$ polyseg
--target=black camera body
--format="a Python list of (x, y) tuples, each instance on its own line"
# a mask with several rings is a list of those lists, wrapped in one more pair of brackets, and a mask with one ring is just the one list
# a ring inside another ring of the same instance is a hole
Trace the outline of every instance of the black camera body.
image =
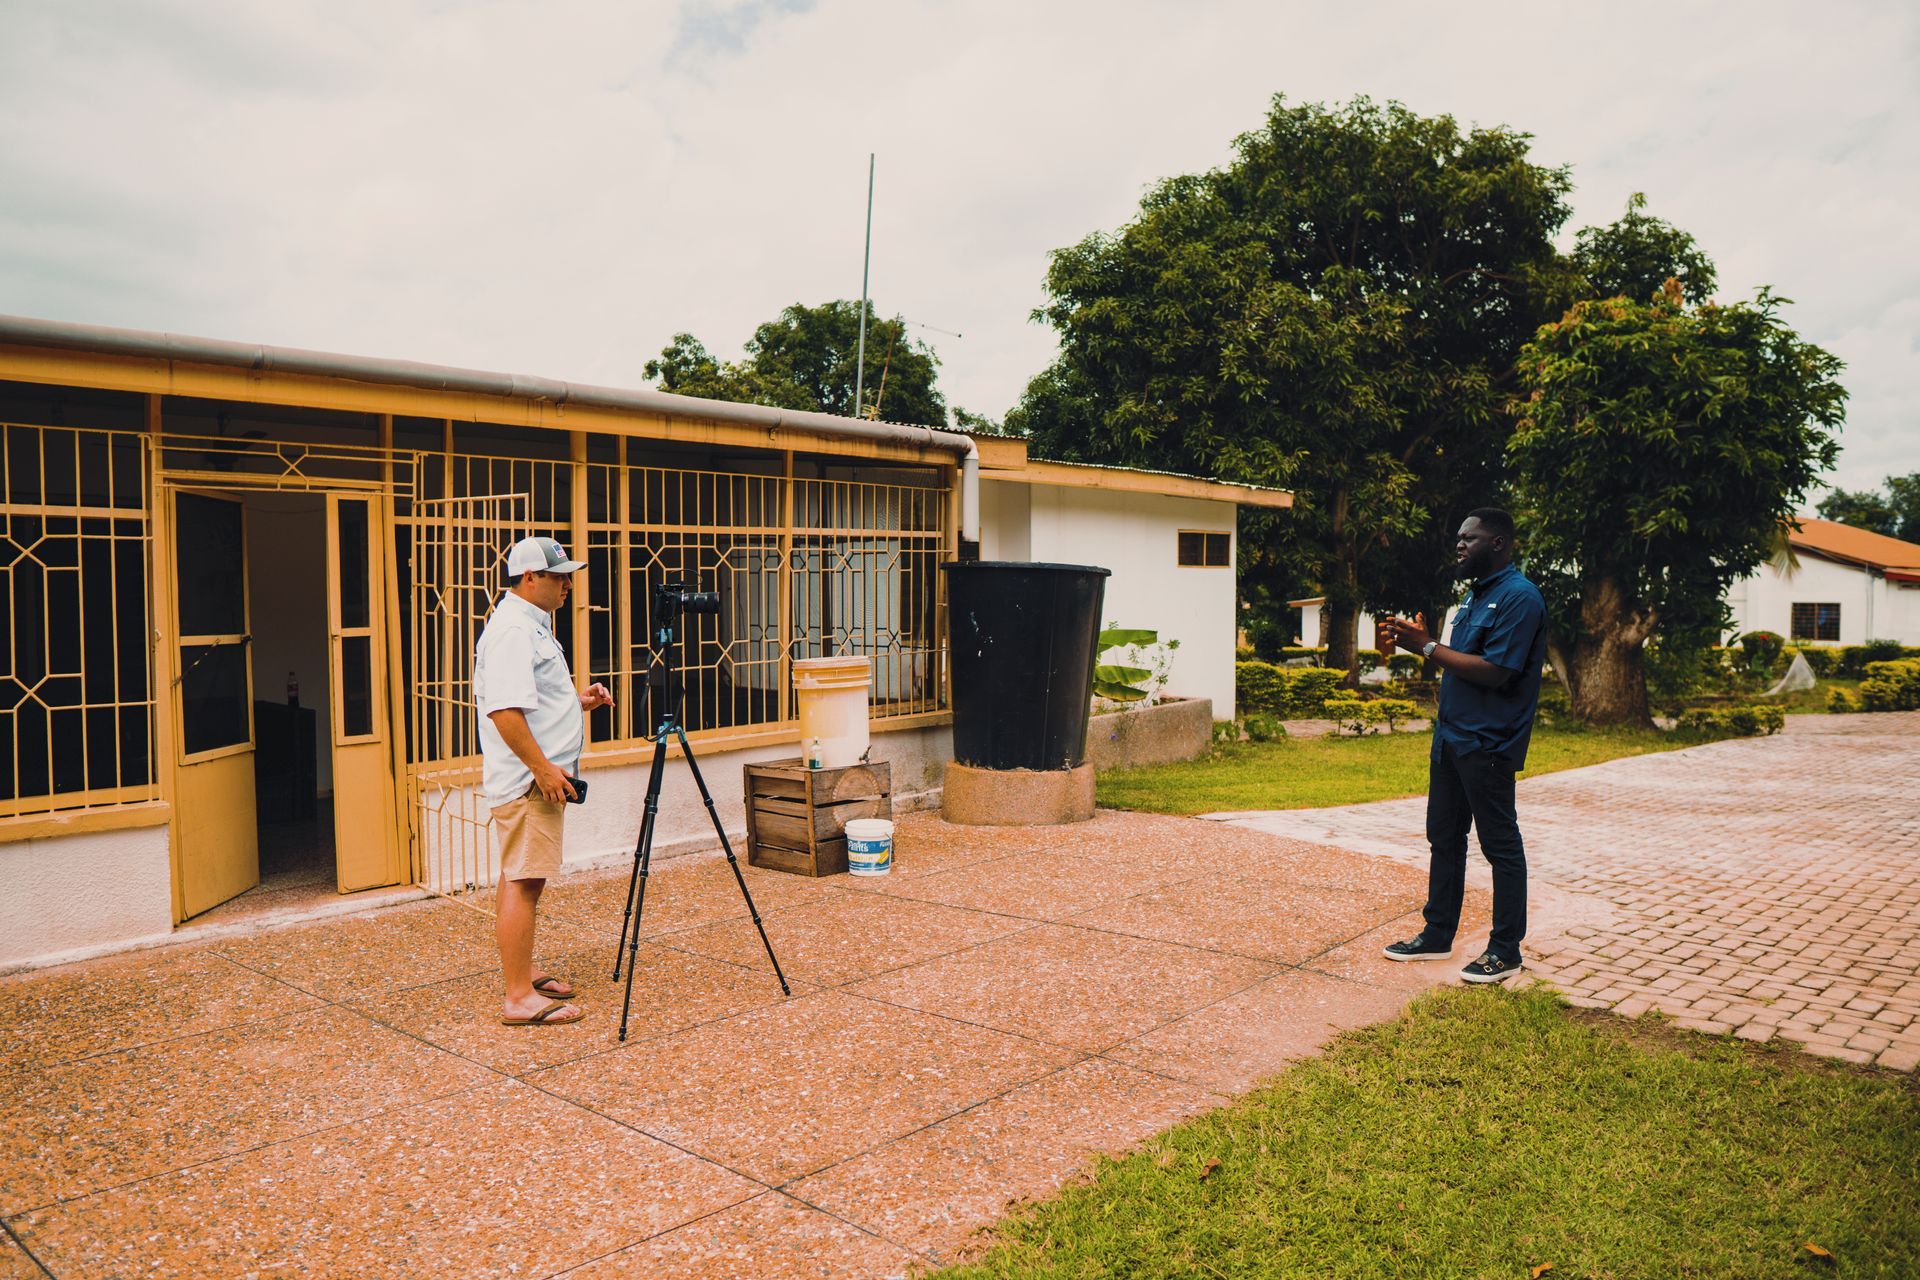
[(721, 611), (718, 592), (686, 591), (684, 579), (671, 576), (654, 588), (652, 603), (652, 615), (656, 628), (669, 626), (683, 614), (716, 615)]

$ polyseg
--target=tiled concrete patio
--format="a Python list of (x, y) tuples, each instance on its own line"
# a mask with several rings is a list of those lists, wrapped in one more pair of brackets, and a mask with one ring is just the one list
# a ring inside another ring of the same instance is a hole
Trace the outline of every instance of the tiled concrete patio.
[(618, 992), (608, 976), (628, 878), (623, 870), (556, 881), (542, 906), (543, 962), (576, 985), (589, 1018), (570, 1027), (501, 1028), (490, 917), (444, 900), (0, 979), (0, 1277), (439, 1276), (693, 1277), (894, 1276), (948, 1257), (1013, 1198), (1049, 1194), (1095, 1151), (1118, 1150), (1224, 1100), (1347, 1028), (1390, 1017), (1417, 985), (1450, 978), (1451, 966), (1393, 966), (1378, 946), (1417, 927), (1425, 874), (1414, 866), (1194, 820), (1105, 813), (1075, 828), (961, 829), (924, 814), (900, 822), (898, 870), (887, 879), (814, 881), (755, 871), (749, 881), (795, 992), (782, 999), (725, 864), (714, 856), (663, 863), (650, 885), (631, 1040), (617, 1043)]

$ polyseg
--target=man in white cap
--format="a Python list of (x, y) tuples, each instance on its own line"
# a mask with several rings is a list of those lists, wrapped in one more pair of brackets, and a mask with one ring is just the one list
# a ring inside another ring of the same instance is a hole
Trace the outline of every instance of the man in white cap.
[(573, 573), (582, 568), (554, 539), (530, 536), (510, 548), (506, 568), (512, 584), (495, 607), (477, 644), (473, 682), (483, 762), (483, 792), (490, 805), (502, 855), (496, 929), (506, 987), (501, 1022), (513, 1026), (554, 1025), (580, 1020), (584, 1011), (565, 1002), (574, 990), (561, 979), (535, 971), (532, 959), (536, 905), (547, 879), (560, 869), (565, 805), (576, 794), (570, 781), (584, 745), (584, 714), (614, 701), (601, 683), (578, 692), (552, 628), (552, 614), (567, 602)]

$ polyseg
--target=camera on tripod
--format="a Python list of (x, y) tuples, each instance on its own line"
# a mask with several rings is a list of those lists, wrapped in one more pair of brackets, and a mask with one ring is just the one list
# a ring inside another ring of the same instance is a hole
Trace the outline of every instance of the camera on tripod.
[(784, 994), (791, 994), (710, 792), (696, 762), (695, 753), (680, 718), (681, 687), (676, 662), (676, 624), (682, 615), (719, 615), (721, 603), (717, 592), (686, 591), (683, 579), (673, 575), (653, 589), (651, 619), (656, 640), (647, 676), (648, 697), (656, 699), (654, 749), (613, 973), (616, 982), (621, 978), (623, 949), (626, 981), (619, 1030), (620, 1040), (626, 1040), (651, 855), (669, 739), (677, 740), (686, 769), (694, 781)]
[(682, 614), (716, 615), (721, 611), (718, 592), (686, 591), (684, 578), (670, 577), (654, 587), (651, 614), (657, 630), (670, 628)]

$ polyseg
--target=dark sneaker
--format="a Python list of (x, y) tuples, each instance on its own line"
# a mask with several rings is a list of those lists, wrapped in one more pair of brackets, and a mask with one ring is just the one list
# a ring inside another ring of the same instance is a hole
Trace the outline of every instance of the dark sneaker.
[(1440, 947), (1430, 942), (1422, 934), (1410, 939), (1389, 944), (1383, 948), (1383, 953), (1387, 958), (1398, 961), (1432, 961), (1449, 959), (1452, 955), (1452, 946)]
[(1509, 961), (1497, 957), (1490, 953), (1485, 953), (1462, 969), (1461, 976), (1466, 982), (1479, 984), (1503, 982), (1520, 971), (1524, 967), (1519, 960)]

